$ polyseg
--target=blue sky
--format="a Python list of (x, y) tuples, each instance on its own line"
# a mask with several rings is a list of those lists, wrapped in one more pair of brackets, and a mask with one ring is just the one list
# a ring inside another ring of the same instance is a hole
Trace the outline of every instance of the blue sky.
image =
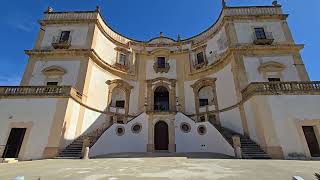
[[(208, 28), (215, 21), (219, 15), (221, 7), (220, 0), (112, 0), (9, 0), (1, 0), (2, 4), (0, 7), (0, 32), (2, 35), (0, 46), (0, 59), (1, 63), (0, 70), (0, 86), (11, 85), (18, 85), (24, 72), (28, 57), (24, 54), (24, 50), (33, 48), (39, 28), (37, 21), (42, 18), (44, 12), (48, 6), (52, 6), (56, 11), (94, 10), (97, 4), (101, 7), (102, 13), (105, 19), (111, 27), (122, 34), (138, 40), (147, 40), (159, 35), (161, 31), (167, 36), (176, 38), (178, 33), (183, 38), (187, 38), (197, 34)], [(318, 44), (320, 41), (319, 31), (320, 27), (320, 13), (319, 9), (320, 5), (320, 0), (314, 0), (303, 1), (293, 0), (281, 0), (279, 1), (283, 6), (284, 12), (290, 14), (289, 19), (289, 24), (295, 40), (298, 44), (305, 44), (305, 48), (302, 52), (302, 56), (306, 65), (307, 69), (312, 80), (320, 80), (320, 75), (318, 70), (320, 66), (320, 58), (315, 54), (319, 51)], [(233, 6), (240, 5), (271, 5), (272, 0), (228, 0), (228, 4)]]

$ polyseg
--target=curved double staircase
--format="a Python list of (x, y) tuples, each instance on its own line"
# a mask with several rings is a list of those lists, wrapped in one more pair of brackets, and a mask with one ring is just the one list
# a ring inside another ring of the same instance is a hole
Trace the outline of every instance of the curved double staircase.
[[(242, 158), (245, 159), (271, 159), (271, 158), (267, 153), (263, 151), (259, 145), (253, 141), (248, 137), (243, 135), (224, 127), (212, 124), (223, 136), (229, 143), (232, 147), (233, 146), (233, 142), (232, 138), (234, 135), (238, 135), (240, 137), (242, 153)], [(81, 136), (76, 139), (58, 154), (57, 158), (64, 158), (68, 159), (71, 158), (78, 159), (82, 157), (82, 149), (84, 140), (87, 139), (90, 141), (89, 146), (90, 148), (95, 144), (105, 131), (109, 129), (113, 124), (113, 123), (106, 122), (96, 129), (91, 132)], [(131, 121), (138, 117), (138, 116), (130, 120)]]

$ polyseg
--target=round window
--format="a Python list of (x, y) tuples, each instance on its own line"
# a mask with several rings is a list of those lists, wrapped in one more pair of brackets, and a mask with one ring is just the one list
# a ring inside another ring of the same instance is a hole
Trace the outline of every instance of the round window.
[(185, 133), (189, 133), (191, 129), (191, 126), (187, 123), (181, 123), (180, 127), (181, 131), (183, 131)]
[(123, 126), (118, 126), (116, 129), (116, 133), (119, 137), (120, 136), (124, 135), (125, 131), (125, 130)]
[(205, 135), (207, 130), (206, 131), (206, 126), (202, 125), (201, 124), (198, 128), (198, 133), (201, 135)]
[(132, 132), (137, 134), (138, 133), (142, 130), (142, 125), (140, 124), (134, 124), (131, 129), (132, 129)]

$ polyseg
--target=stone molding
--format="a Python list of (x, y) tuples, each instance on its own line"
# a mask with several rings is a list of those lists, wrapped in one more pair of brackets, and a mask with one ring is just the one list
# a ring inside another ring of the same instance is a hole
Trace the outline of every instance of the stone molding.
[[(195, 101), (195, 109), (197, 116), (197, 121), (200, 121), (200, 116), (201, 118), (200, 111), (199, 95), (199, 91), (203, 88), (208, 86), (212, 88), (213, 92), (214, 104), (210, 104), (213, 105), (217, 108), (215, 109), (218, 110), (218, 100), (216, 91), (216, 87), (215, 83), (217, 79), (215, 78), (202, 78), (197, 81), (192, 85), (191, 86), (193, 89)], [(217, 113), (216, 116), (217, 123), (219, 123), (219, 117)], [(208, 109), (208, 105), (206, 108), (206, 114), (207, 116), (209, 112)], [(208, 119), (208, 117), (205, 118)]]
[[(125, 112), (125, 117), (128, 115), (129, 111), (130, 98), (131, 90), (134, 88), (129, 83), (125, 81), (120, 79), (115, 79), (117, 80), (109, 80), (105, 83), (109, 86), (108, 99), (108, 108), (109, 110), (112, 98), (112, 94), (115, 89), (119, 89), (124, 91), (125, 93), (125, 108), (124, 106)], [(128, 119), (127, 118), (123, 118), (126, 119)]]
[(68, 72), (63, 68), (59, 66), (49, 66), (51, 67), (44, 68), (42, 71), (42, 73), (46, 76), (62, 76)]
[[(147, 113), (156, 113), (154, 110), (154, 91), (155, 91), (157, 87), (163, 86), (164, 87), (168, 90), (169, 94), (169, 112), (176, 112), (176, 80), (174, 79), (170, 79), (162, 77), (161, 77), (150, 80), (147, 80), (147, 103), (148, 101), (147, 108)], [(160, 114), (163, 112), (159, 112)]]

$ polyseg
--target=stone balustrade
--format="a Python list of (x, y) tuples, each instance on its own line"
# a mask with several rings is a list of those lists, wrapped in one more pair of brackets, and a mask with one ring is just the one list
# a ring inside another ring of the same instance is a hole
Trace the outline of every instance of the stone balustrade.
[(254, 82), (250, 84), (244, 89), (242, 91), (242, 96), (244, 100), (245, 100), (255, 95), (297, 95), (320, 94), (320, 81), (310, 81), (304, 82), (306, 81), (299, 82), (296, 81), (292, 82)]
[(3, 86), (5, 87), (0, 87), (0, 97), (17, 97), (21, 96), (26, 97), (70, 97), (70, 96), (77, 99), (77, 100), (82, 99), (82, 94), (77, 91), (77, 90), (70, 86)]
[(282, 14), (282, 12), (281, 7), (277, 6), (254, 6), (250, 7), (229, 7), (225, 9), (224, 15), (227, 16), (233, 16), (242, 15), (240, 16), (247, 15), (278, 15)]

